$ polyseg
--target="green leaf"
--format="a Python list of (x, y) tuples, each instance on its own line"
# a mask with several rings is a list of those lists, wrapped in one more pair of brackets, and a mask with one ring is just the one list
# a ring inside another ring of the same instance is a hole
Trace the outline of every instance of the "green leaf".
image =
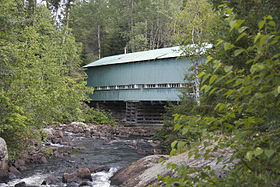
[(225, 66), (224, 69), (226, 73), (227, 73), (232, 70), (233, 66), (232, 65), (230, 66)]
[(159, 173), (157, 176), (157, 181), (159, 182), (161, 179), (162, 177)]
[(213, 87), (209, 85), (209, 87), (208, 85), (205, 89), (205, 93), (206, 93)]
[(175, 155), (176, 151), (176, 149), (172, 149), (169, 155), (171, 157)]
[(175, 123), (174, 129), (175, 131), (181, 128), (183, 126), (177, 123), (176, 125)]
[(266, 19), (271, 20), (273, 19), (271, 15), (268, 15), (266, 18)]
[(234, 29), (238, 30), (241, 25), (245, 20), (233, 20), (235, 21), (230, 21), (230, 23), (229, 23), (231, 28), (230, 31), (230, 32)]
[(205, 75), (206, 73), (205, 72), (201, 72), (198, 76), (198, 78), (199, 78)]
[(244, 32), (248, 27), (244, 26), (238, 29), (239, 34), (240, 33)]
[(203, 85), (200, 89), (200, 91), (203, 91), (207, 86), (208, 85)]
[(244, 49), (238, 49), (234, 51), (234, 56), (238, 56), (239, 55), (243, 52), (244, 52)]
[(226, 106), (226, 104), (221, 104), (219, 107), (219, 111), (218, 109), (219, 112), (225, 108)]
[(280, 86), (278, 86), (277, 90), (280, 95)]
[(234, 26), (236, 22), (236, 20), (231, 21), (229, 22), (230, 28), (230, 33), (234, 28)]
[(268, 24), (270, 26), (275, 27), (276, 25), (274, 21), (269, 21)]
[(248, 34), (245, 33), (243, 33), (239, 35), (235, 42), (239, 41), (239, 40)]
[(189, 131), (189, 129), (187, 128), (183, 128), (182, 131), (182, 135), (186, 135)]
[(274, 38), (270, 43), (270, 45), (275, 45), (273, 44), (277, 43), (280, 38), (280, 36), (278, 36), (274, 37)]
[(209, 81), (209, 85), (210, 85), (216, 80), (217, 76), (218, 75), (215, 75), (211, 76), (211, 77)]
[(259, 29), (262, 29), (265, 23), (265, 21), (263, 20), (259, 22), (258, 25)]
[(263, 150), (259, 147), (258, 146), (254, 152), (255, 156), (258, 156), (262, 154), (263, 152)]
[(178, 142), (179, 141), (175, 141), (171, 143), (171, 148), (174, 148)]
[(255, 36), (254, 41), (255, 44), (257, 40), (262, 36), (261, 33), (259, 33)]
[(180, 117), (180, 115), (176, 113), (177, 114), (172, 115), (174, 116), (174, 121), (177, 121)]
[(216, 45), (217, 46), (218, 46), (223, 42), (225, 41), (220, 39), (218, 40), (216, 41), (218, 41)]
[(209, 78), (210, 74), (205, 74), (207, 75), (203, 76), (203, 78), (201, 82), (201, 84), (205, 84), (203, 83)]
[(228, 97), (235, 91), (231, 89), (227, 91), (224, 95), (226, 95)]
[(217, 88), (213, 88), (209, 93), (208, 95), (211, 96), (214, 91), (218, 89)]
[(263, 36), (262, 36), (260, 40), (259, 45), (262, 46), (267, 43), (268, 39), (269, 41), (269, 36), (267, 35)]
[(224, 44), (224, 48), (225, 50), (229, 50), (233, 48), (235, 46), (232, 44), (227, 42), (225, 43)]
[(270, 150), (265, 150), (264, 152), (267, 157), (269, 158), (274, 154), (274, 150), (268, 149)]
[(180, 141), (179, 141), (177, 145), (177, 149), (181, 150), (186, 144), (186, 142)]
[(252, 151), (248, 151), (246, 154), (246, 158), (250, 161), (251, 161), (254, 154)]
[(264, 69), (265, 68), (264, 64), (260, 63), (258, 63), (253, 65), (252, 65), (250, 69), (250, 71), (252, 74), (256, 72), (258, 72)]

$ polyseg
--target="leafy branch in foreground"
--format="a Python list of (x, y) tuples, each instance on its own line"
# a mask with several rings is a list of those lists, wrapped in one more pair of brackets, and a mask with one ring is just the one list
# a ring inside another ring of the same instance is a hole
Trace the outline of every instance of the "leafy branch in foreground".
[[(205, 141), (209, 142), (202, 146), (206, 149), (214, 141), (218, 141), (218, 146), (207, 154), (214, 153), (221, 149), (227, 148), (234, 152), (230, 161), (236, 160), (240, 161), (222, 178), (218, 178), (210, 173), (209, 167), (199, 170), (187, 167), (177, 168), (180, 177), (176, 178), (162, 178), (166, 185), (215, 186), (255, 186), (274, 186), (279, 185), (280, 179), (280, 161), (280, 129), (279, 125), (280, 121), (280, 63), (279, 42), (280, 38), (276, 23), (273, 20), (272, 16), (265, 16), (264, 19), (258, 22), (258, 30), (257, 34), (252, 34), (248, 32), (249, 28), (243, 25), (245, 20), (235, 19), (231, 9), (227, 9), (230, 37), (235, 37), (235, 40), (219, 40), (216, 46), (218, 48), (216, 57), (209, 57), (206, 65), (213, 71), (206, 70), (200, 76), (202, 80), (202, 85), (201, 90), (205, 99), (212, 97), (216, 98), (212, 103), (214, 112), (207, 116), (199, 115), (176, 115), (177, 124), (175, 128), (185, 135), (191, 135), (190, 133), (202, 131), (200, 138), (193, 140), (198, 145)], [(175, 153), (179, 141), (173, 144), (173, 150), (171, 154)], [(218, 54), (223, 54), (231, 58), (230, 62)], [(200, 154), (198, 150), (194, 148), (193, 155)], [(195, 171), (196, 175), (189, 175)], [(219, 159), (224, 155), (220, 155)]]

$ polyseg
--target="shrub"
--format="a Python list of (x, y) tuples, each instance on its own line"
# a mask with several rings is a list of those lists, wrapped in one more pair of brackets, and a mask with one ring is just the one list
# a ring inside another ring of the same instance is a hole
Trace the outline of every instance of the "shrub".
[(102, 124), (106, 124), (115, 125), (116, 122), (115, 121), (111, 114), (107, 112), (100, 110), (99, 110), (92, 108), (86, 108), (84, 112), (84, 122), (87, 123)]

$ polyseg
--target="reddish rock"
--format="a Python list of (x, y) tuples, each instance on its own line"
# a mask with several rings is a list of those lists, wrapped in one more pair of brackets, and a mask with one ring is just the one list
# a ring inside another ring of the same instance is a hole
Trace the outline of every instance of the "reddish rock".
[(62, 179), (63, 183), (67, 183), (76, 182), (83, 180), (88, 180), (92, 181), (91, 173), (89, 169), (87, 168), (80, 168), (78, 169), (74, 172), (70, 174), (66, 173), (63, 174), (63, 178)]
[(79, 180), (77, 176), (76, 176), (72, 173), (73, 174), (64, 173), (63, 176), (62, 181), (63, 183), (67, 183), (78, 182)]
[(43, 156), (40, 158), (40, 162), (43, 163), (47, 163), (48, 162), (45, 156)]
[(10, 173), (14, 174), (14, 175), (19, 176), (22, 174), (20, 173), (22, 172), (18, 171), (18, 169), (13, 166), (12, 165), (9, 169)]
[(58, 134), (62, 139), (64, 136), (62, 131), (58, 131)]
[(91, 173), (89, 169), (87, 168), (80, 168), (78, 169), (73, 173), (77, 174), (75, 175), (81, 179), (87, 179), (91, 181), (92, 181)]

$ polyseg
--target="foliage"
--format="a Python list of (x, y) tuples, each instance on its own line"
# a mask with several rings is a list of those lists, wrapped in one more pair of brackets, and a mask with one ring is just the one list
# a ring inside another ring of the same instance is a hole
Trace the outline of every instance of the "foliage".
[(100, 56), (102, 57), (119, 54), (123, 54), (125, 52), (131, 52), (168, 47), (176, 45), (174, 38), (175, 28), (171, 23), (175, 17), (182, 7), (182, 0), (143, 0), (139, 1), (131, 0), (116, 0), (112, 1), (102, 0), (96, 1), (77, 1), (71, 11), (70, 18), (70, 25), (77, 40), (83, 44), (83, 64), (87, 64)]
[(182, 115), (190, 113), (196, 106), (196, 104), (195, 100), (191, 97), (185, 94), (184, 94), (179, 105), (177, 104), (169, 103), (165, 108), (165, 112), (163, 115), (164, 122), (163, 127), (159, 129), (153, 137), (154, 140), (159, 140), (160, 144), (158, 148), (164, 153), (169, 153), (171, 150), (171, 146), (170, 148), (171, 143), (175, 141), (176, 140), (186, 140), (186, 136), (184, 136), (176, 130), (174, 132), (174, 127), (176, 123), (173, 119), (174, 118), (174, 114)]
[(200, 104), (200, 82), (198, 77), (199, 73), (199, 64), (201, 64), (201, 58), (206, 55), (210, 47), (211, 42), (214, 37), (212, 36), (217, 36), (216, 32), (220, 32), (222, 23), (221, 19), (217, 12), (214, 11), (210, 3), (206, 0), (190, 0), (186, 2), (184, 10), (178, 15), (174, 21), (174, 23), (176, 30), (176, 40), (181, 46), (181, 50), (183, 55), (188, 58), (188, 59), (192, 65), (191, 67), (193, 72), (194, 80), (193, 78), (194, 86), (194, 91), (196, 100), (199, 106)]
[(110, 113), (100, 110), (99, 110), (92, 108), (86, 108), (83, 115), (84, 121), (85, 123), (102, 124), (107, 124), (114, 125), (116, 124), (114, 119)]
[(86, 93), (91, 91), (85, 87), (85, 73), (79, 69), (80, 61), (79, 55), (80, 51), (80, 47), (75, 41), (74, 37), (67, 28), (63, 27), (57, 29), (53, 23), (49, 10), (42, 6), (38, 6), (33, 12), (28, 12), (28, 6), (22, 6), (21, 1), (16, 2), (9, 0), (4, 0), (0, 8), (1, 39), (0, 52), (1, 56), (0, 65), (1, 69), (0, 76), (0, 106), (1, 110), (0, 117), (0, 134), (7, 142), (9, 149), (13, 149), (17, 146), (23, 146), (24, 142), (33, 134), (27, 133), (35, 128), (39, 128), (41, 125), (50, 123), (54, 121), (67, 122), (65, 121), (79, 120), (81, 113), (81, 102), (88, 99)]
[[(176, 124), (174, 128), (187, 136), (192, 136), (192, 140), (185, 142), (176, 141), (172, 145), (173, 150), (170, 154), (174, 154), (177, 148), (187, 143), (197, 142), (196, 145), (202, 143), (201, 139), (206, 139), (210, 141), (203, 146), (206, 148), (212, 139), (219, 142), (218, 146), (208, 152), (213, 153), (220, 149), (227, 147), (234, 152), (231, 161), (235, 159), (239, 161), (225, 178), (220, 179), (213, 175), (209, 167), (199, 170), (192, 168), (184, 167), (174, 169), (180, 174), (178, 178), (165, 177), (163, 180), (167, 185), (188, 186), (274, 186), (279, 184), (279, 161), (280, 157), (279, 148), (279, 141), (280, 103), (279, 97), (280, 89), (279, 85), (280, 73), (279, 33), (278, 26), (271, 16), (266, 16), (257, 23), (257, 32), (252, 32), (251, 25), (245, 26), (246, 20), (236, 19), (233, 9), (225, 8), (228, 22), (230, 35), (223, 39), (219, 40), (216, 46), (217, 50), (217, 55), (208, 58), (207, 65), (211, 67), (200, 73), (202, 84), (203, 97), (211, 104), (213, 111), (205, 115), (193, 113), (189, 115), (175, 115)], [(191, 153), (195, 155), (199, 154), (197, 148)], [(192, 135), (197, 132), (202, 134), (193, 136)], [(222, 159), (221, 155), (218, 160)]]

